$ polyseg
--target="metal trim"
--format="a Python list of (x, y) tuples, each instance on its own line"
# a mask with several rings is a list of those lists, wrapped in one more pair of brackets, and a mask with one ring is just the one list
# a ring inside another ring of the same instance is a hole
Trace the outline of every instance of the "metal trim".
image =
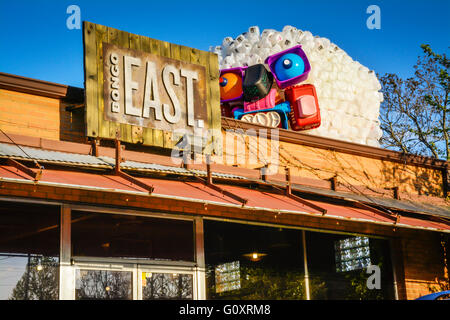
[(142, 259), (120, 258), (115, 258), (93, 257), (87, 257), (73, 256), (71, 259), (71, 265), (80, 265), (86, 263), (94, 264), (96, 263), (100, 265), (109, 264), (126, 266), (127, 265), (152, 265), (156, 266), (179, 267), (191, 267), (193, 268), (197, 266), (196, 262), (182, 261), (156, 260)]
[(238, 219), (222, 218), (203, 216), (201, 217), (205, 220), (209, 220), (225, 222), (251, 225), (268, 227), (288, 229), (292, 229), (302, 231), (318, 232), (323, 233), (339, 234), (353, 236), (366, 236), (372, 238), (387, 240), (391, 238), (387, 236), (382, 236), (369, 234), (349, 232), (334, 230), (316, 228), (297, 226), (287, 225), (281, 224), (267, 223), (254, 221), (250, 221)]
[(0, 195), (0, 201), (9, 202), (16, 202), (34, 204), (48, 205), (55, 206), (61, 206), (64, 204), (61, 202), (57, 201), (53, 202), (45, 200), (42, 200), (30, 198), (28, 199), (16, 197), (6, 196)]
[(79, 211), (97, 213), (105, 214), (109, 214), (128, 215), (139, 216), (153, 218), (161, 218), (175, 220), (193, 221), (195, 220), (194, 216), (188, 215), (178, 215), (176, 214), (157, 211), (139, 210), (117, 208), (111, 207), (107, 207), (103, 206), (70, 204), (71, 211)]

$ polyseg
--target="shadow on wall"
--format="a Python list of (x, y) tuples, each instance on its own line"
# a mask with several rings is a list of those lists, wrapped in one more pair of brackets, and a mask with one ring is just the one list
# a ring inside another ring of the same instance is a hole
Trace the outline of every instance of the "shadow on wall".
[(449, 272), (450, 260), (449, 262), (450, 256), (450, 234), (441, 234), (440, 242), (442, 253), (441, 260), (443, 267), (443, 276), (435, 276), (434, 282), (428, 285), (428, 290), (432, 293), (443, 291), (450, 290), (450, 277)]
[(65, 141), (78, 142), (83, 143), (87, 141), (86, 132), (84, 98), (84, 89), (68, 86), (67, 93), (65, 99), (61, 100), (59, 109), (60, 115), (60, 140)]
[[(382, 174), (386, 182), (391, 181), (391, 187), (398, 186), (400, 187), (400, 192), (405, 192), (419, 195), (420, 196), (426, 196), (443, 197), (443, 181), (441, 171), (434, 169), (430, 169), (417, 166), (410, 166), (399, 164), (393, 167), (383, 161), (382, 164)], [(406, 189), (402, 188), (402, 186), (410, 186)]]

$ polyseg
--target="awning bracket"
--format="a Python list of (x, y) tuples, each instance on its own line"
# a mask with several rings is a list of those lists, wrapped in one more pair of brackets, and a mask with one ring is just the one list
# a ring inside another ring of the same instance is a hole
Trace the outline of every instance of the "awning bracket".
[(32, 177), (34, 181), (38, 181), (41, 180), (43, 167), (41, 166), (38, 167), (38, 171), (35, 171), (27, 167), (21, 163), (11, 158), (7, 158), (7, 164), (12, 166), (19, 170), (20, 171)]
[(266, 167), (262, 167), (264, 168), (261, 168), (262, 174), (262, 181), (263, 179), (265, 185), (270, 187), (280, 192), (285, 194), (288, 197), (304, 205), (314, 209), (315, 210), (321, 212), (322, 215), (325, 215), (327, 213), (327, 209), (321, 207), (292, 193), (292, 190), (290, 174), (290, 168), (286, 168), (286, 185), (284, 189), (283, 188), (276, 185), (267, 181), (267, 178), (265, 173)]
[(120, 177), (146, 190), (151, 194), (154, 190), (153, 186), (145, 183), (130, 175), (122, 171), (120, 167), (120, 163), (122, 162), (121, 151), (122, 147), (119, 139), (115, 139), (115, 166), (114, 171), (115, 175)]
[(213, 183), (212, 175), (210, 165), (210, 156), (206, 154), (207, 177), (205, 178), (207, 179), (194, 175), (195, 178), (204, 184), (208, 187), (222, 194), (239, 202), (244, 206), (248, 203), (248, 199), (243, 198), (218, 186)]
[(400, 216), (399, 214), (395, 214), (391, 212), (386, 209), (388, 212), (378, 209), (370, 205), (364, 203), (360, 201), (352, 200), (350, 201), (356, 204), (356, 205), (361, 207), (363, 209), (367, 209), (381, 216), (385, 217), (394, 221), (394, 224), (397, 224), (400, 218)]

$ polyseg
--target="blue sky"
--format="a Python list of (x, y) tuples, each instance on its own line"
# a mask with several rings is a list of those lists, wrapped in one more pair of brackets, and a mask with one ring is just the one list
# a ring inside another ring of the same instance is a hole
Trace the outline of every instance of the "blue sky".
[[(211, 1), (171, 1), (134, 0), (120, 1), (44, 0), (36, 1), (16, 0), (0, 0), (0, 38), (2, 42), (0, 53), (0, 71), (79, 87), (83, 87), (83, 54), (81, 30), (70, 30), (66, 28), (67, 6), (74, 4), (81, 8), (81, 19), (158, 39), (205, 50), (211, 45), (219, 45), (226, 36), (235, 37), (257, 24), (261, 29), (270, 28), (281, 31), (285, 25), (292, 25), (303, 30), (309, 30), (315, 35), (328, 38), (342, 48), (354, 59), (381, 74), (392, 72), (404, 77), (411, 75), (413, 66), (421, 52), (420, 44), (429, 43), (436, 52), (448, 52), (450, 44), (450, 0), (408, 1), (391, 0), (387, 1), (366, 0), (266, 1), (237, 1), (233, 0)], [(369, 16), (366, 12), (367, 7), (374, 4), (381, 8), (381, 30), (369, 30), (366, 26), (366, 21)]]

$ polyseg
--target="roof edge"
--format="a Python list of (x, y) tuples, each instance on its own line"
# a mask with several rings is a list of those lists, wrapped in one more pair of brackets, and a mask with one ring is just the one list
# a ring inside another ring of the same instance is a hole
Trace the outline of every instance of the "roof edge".
[(83, 89), (66, 85), (20, 76), (6, 73), (0, 72), (0, 88), (3, 89), (21, 92), (41, 96), (58, 99), (65, 99), (77, 101), (83, 101), (84, 99)]

